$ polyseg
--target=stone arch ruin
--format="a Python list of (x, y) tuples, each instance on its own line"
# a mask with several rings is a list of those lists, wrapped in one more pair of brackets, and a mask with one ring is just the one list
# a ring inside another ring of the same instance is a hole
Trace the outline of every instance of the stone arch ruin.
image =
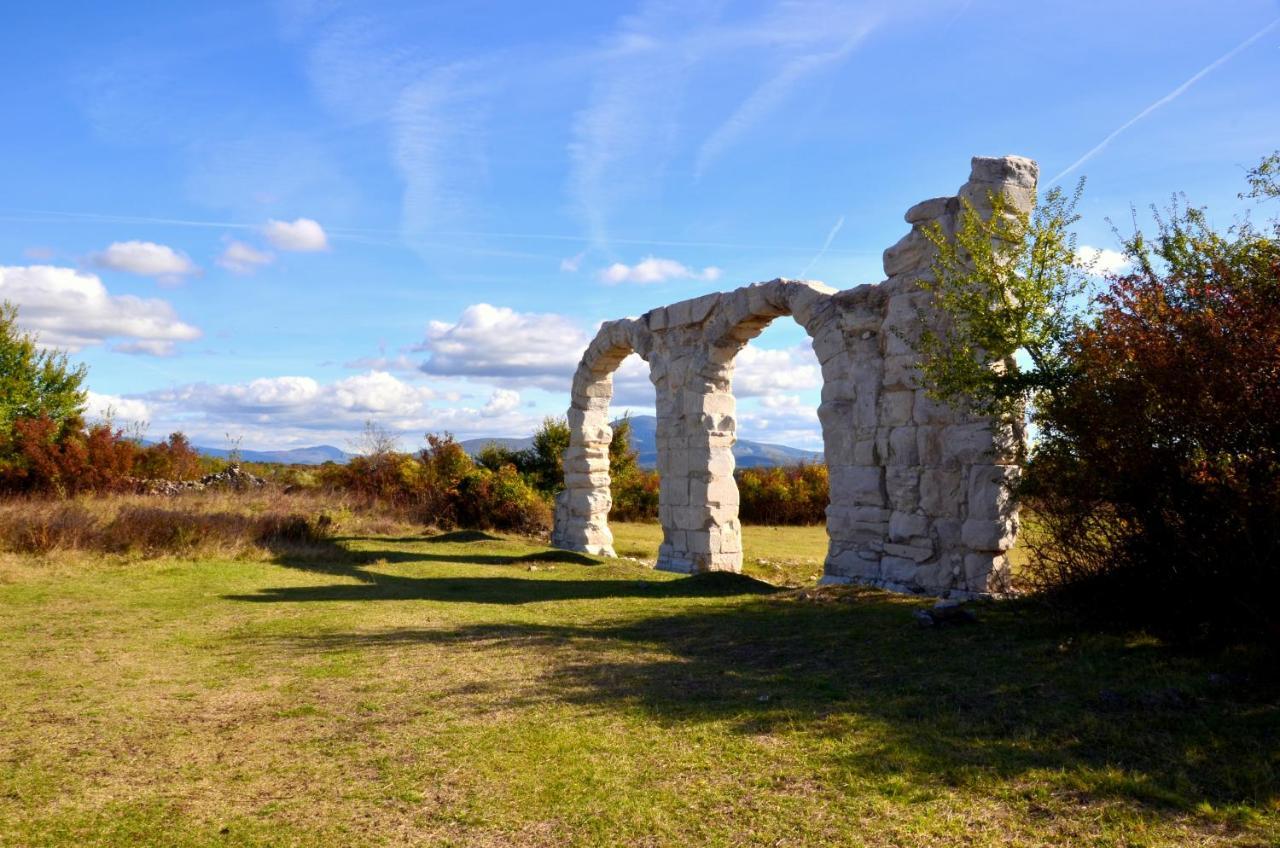
[(1005, 590), (1009, 578), (1007, 552), (1017, 535), (1017, 511), (1009, 490), (1019, 471), (1014, 464), (1021, 435), (991, 419), (932, 399), (921, 389), (913, 341), (923, 321), (941, 321), (919, 281), (931, 274), (935, 251), (921, 229), (936, 222), (953, 233), (965, 199), (989, 215), (992, 196), (1002, 195), (1011, 208), (1031, 210), (1038, 171), (1035, 162), (1021, 157), (977, 158), (957, 196), (924, 200), (905, 213), (912, 231), (884, 253), (885, 281), (839, 291), (817, 282), (777, 279), (656, 308), (642, 316), (605, 322), (585, 352), (574, 377), (568, 419), (572, 439), (564, 458), (565, 489), (557, 498), (552, 542), (556, 547), (600, 555), (614, 555), (607, 518), (611, 503), (608, 455), (613, 372), (631, 352), (646, 360), (656, 392), (658, 469), (663, 536), (656, 567), (677, 572), (740, 571), (742, 558), (737, 486), (733, 477), (736, 407), (732, 387), (734, 356), (777, 317), (789, 316), (806, 329), (822, 369), (823, 385), (819, 413), (830, 482), (824, 583), (866, 583), (894, 590), (958, 597), (982, 596)]

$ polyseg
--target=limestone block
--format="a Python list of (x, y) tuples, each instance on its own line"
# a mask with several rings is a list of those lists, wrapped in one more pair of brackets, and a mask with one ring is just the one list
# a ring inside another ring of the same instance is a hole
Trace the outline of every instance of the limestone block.
[(865, 580), (878, 578), (880, 568), (879, 559), (867, 559), (859, 555), (858, 551), (846, 550), (834, 555), (829, 555), (824, 565), (824, 573), (831, 576)]
[(910, 424), (912, 420), (912, 413), (915, 396), (913, 391), (886, 391), (880, 395), (878, 413), (876, 424), (887, 427), (896, 427)]
[(713, 451), (705, 467), (710, 479), (718, 477), (732, 477), (735, 465), (735, 461), (731, 449), (726, 448)]
[(990, 464), (998, 462), (1001, 455), (997, 445), (994, 430), (988, 422), (954, 425), (948, 427), (944, 430), (942, 463), (947, 464)]
[(885, 356), (915, 353), (915, 346), (919, 343), (922, 328), (920, 311), (928, 302), (928, 295), (920, 292), (909, 291), (888, 298), (882, 333)]
[(817, 284), (799, 285), (790, 299), (791, 312), (794, 319), (812, 335), (816, 330), (824, 329), (829, 322), (834, 325), (836, 313), (830, 296), (835, 292), (831, 288)]
[(922, 384), (922, 376), (919, 369), (919, 356), (912, 352), (889, 355), (884, 357), (883, 385), (886, 389), (903, 390), (917, 390)]
[(957, 518), (935, 518), (932, 523), (932, 534), (935, 539), (940, 550), (953, 550), (961, 545), (962, 527), (962, 521)]
[(567, 489), (592, 488), (603, 488), (607, 490), (610, 484), (610, 479), (608, 473), (565, 473), (565, 485)]
[(686, 395), (694, 395), (686, 402), (686, 409), (691, 412), (695, 411), (708, 416), (733, 416), (736, 412), (736, 400), (733, 394), (729, 392), (713, 392), (703, 393), (699, 396), (687, 391)]
[(943, 461), (945, 433), (945, 426), (926, 426), (917, 426), (917, 447), (920, 465), (930, 467), (941, 466)]
[(928, 534), (930, 522), (926, 515), (899, 511), (892, 511), (889, 522), (888, 538), (892, 542), (901, 543), (910, 541), (914, 537), (924, 537)]
[(1010, 571), (1008, 558), (1004, 555), (990, 555), (984, 554), (970, 554), (965, 557), (965, 584), (968, 590), (979, 595), (1007, 591), (1009, 583)]
[(1012, 547), (1016, 539), (1017, 523), (1013, 518), (1003, 520), (971, 519), (965, 521), (962, 527), (962, 544), (976, 552), (1003, 551)]
[(931, 594), (940, 594), (951, 586), (954, 580), (950, 567), (944, 564), (919, 565), (913, 577), (914, 584), (924, 591)]
[(884, 251), (883, 258), (884, 275), (891, 277), (929, 268), (932, 264), (934, 252), (933, 246), (925, 237), (918, 227), (913, 226), (912, 230), (894, 245)]
[(964, 473), (958, 469), (952, 470), (928, 467), (922, 469), (920, 475), (920, 505), (926, 514), (937, 517), (959, 518), (963, 513), (965, 498)]
[(884, 469), (873, 466), (829, 466), (829, 484), (834, 502), (838, 492), (841, 502), (872, 506), (884, 506), (885, 498), (883, 487)]
[(830, 402), (843, 400), (848, 401), (854, 397), (855, 387), (851, 380), (842, 376), (838, 378), (824, 379), (821, 391), (821, 402)]
[(713, 478), (709, 480), (694, 479), (689, 481), (689, 497), (691, 503), (703, 503), (721, 505), (738, 505), (740, 501), (739, 491), (734, 478), (730, 476)]
[(994, 197), (1002, 196), (1007, 209), (1029, 210), (1033, 206), (1034, 188), (999, 183), (971, 182), (962, 187), (958, 193), (958, 198), (971, 204), (973, 208), (981, 214), (986, 215), (990, 213)]
[(819, 334), (814, 337), (812, 342), (815, 355), (820, 363), (824, 363), (836, 356), (846, 351), (845, 336), (835, 326), (824, 328)]
[(847, 396), (851, 397), (855, 388), (850, 378), (855, 358), (850, 351), (847, 350), (830, 358), (825, 362), (821, 364), (821, 371), (824, 382), (839, 382), (847, 384), (850, 390)]
[(724, 571), (736, 573), (741, 572), (742, 558), (741, 552), (722, 552), (709, 554), (702, 562), (699, 571)]
[(916, 428), (912, 426), (894, 427), (889, 433), (887, 459), (888, 464), (899, 465), (917, 465), (919, 460)]
[(880, 578), (886, 581), (906, 585), (912, 583), (919, 565), (916, 561), (908, 558), (886, 555), (880, 561)]
[(913, 414), (915, 422), (919, 424), (936, 425), (962, 423), (967, 420), (967, 413), (956, 408), (946, 401), (938, 400), (931, 397), (926, 389), (921, 388), (917, 391)]
[(607, 514), (613, 502), (608, 488), (603, 489), (566, 489), (564, 503), (570, 515), (579, 516), (590, 516), (600, 514)]
[(854, 464), (870, 466), (879, 464), (877, 439), (875, 438), (863, 438), (855, 440), (852, 460)]
[(917, 544), (894, 543), (890, 542), (884, 545), (886, 555), (907, 559), (916, 564), (925, 562), (933, 558), (935, 554), (934, 549), (931, 544)]
[(976, 156), (971, 159), (971, 173), (969, 178), (971, 182), (1010, 183), (1016, 185), (1031, 187), (1036, 185), (1039, 170), (1036, 162), (1028, 158), (1017, 156), (991, 157)]
[(937, 197), (916, 204), (908, 209), (904, 216), (907, 223), (914, 224), (930, 221), (943, 215), (948, 212), (948, 204), (954, 199), (950, 197)]
[(889, 505), (899, 511), (912, 512), (919, 508), (919, 489), (920, 471), (916, 468), (893, 466), (887, 466), (885, 470), (885, 485)]
[(785, 298), (780, 296), (779, 286), (774, 282), (770, 282), (747, 287), (750, 307), (752, 315), (772, 317), (783, 315), (789, 311), (785, 303)]
[(1019, 477), (1019, 467), (1009, 465), (974, 465), (969, 470), (967, 495), (968, 517), (975, 519), (999, 519), (1007, 516), (1013, 507), (1012, 490)]
[(712, 552), (727, 553), (742, 553), (742, 545), (740, 528), (735, 521), (717, 527), (713, 527), (708, 530), (708, 536)]

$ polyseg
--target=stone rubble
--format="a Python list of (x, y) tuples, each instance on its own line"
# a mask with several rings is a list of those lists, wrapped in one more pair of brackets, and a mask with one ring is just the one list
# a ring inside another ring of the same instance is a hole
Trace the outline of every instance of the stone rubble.
[(129, 482), (139, 494), (170, 496), (213, 489), (229, 489), (237, 491), (260, 488), (267, 484), (266, 480), (243, 470), (238, 464), (234, 464), (221, 471), (208, 474), (196, 480), (173, 480), (130, 478)]
[(965, 201), (989, 215), (991, 197), (1001, 194), (1011, 208), (1031, 210), (1038, 170), (1033, 160), (1011, 156), (973, 159), (971, 174), (956, 196), (925, 200), (905, 213), (912, 230), (883, 254), (886, 281), (839, 291), (817, 282), (777, 279), (656, 308), (642, 316), (605, 322), (587, 349), (574, 376), (568, 419), (572, 440), (564, 458), (566, 488), (557, 499), (552, 544), (569, 550), (612, 556), (608, 451), (613, 372), (631, 352), (647, 361), (656, 393), (660, 518), (664, 534), (656, 567), (677, 572), (741, 571), (742, 549), (732, 448), (736, 437), (736, 402), (732, 390), (734, 355), (776, 318), (789, 315), (807, 331), (822, 369), (823, 386), (819, 411), (830, 482), (824, 583), (863, 583), (892, 590), (966, 599), (1006, 592), (1009, 580), (1008, 552), (1018, 532), (1017, 507), (1009, 493), (1020, 472), (1015, 463), (1022, 436), (992, 419), (930, 399), (920, 384), (915, 343), (923, 320), (941, 321), (920, 281), (931, 276), (935, 251), (922, 230), (937, 223), (944, 233), (954, 233)]

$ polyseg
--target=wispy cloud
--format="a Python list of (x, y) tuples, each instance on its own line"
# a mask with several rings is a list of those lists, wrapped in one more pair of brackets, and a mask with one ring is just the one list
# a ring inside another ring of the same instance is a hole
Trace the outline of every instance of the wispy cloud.
[(1086, 163), (1108, 147), (1111, 142), (1132, 127), (1159, 109), (1175, 100), (1204, 77), (1233, 58), (1280, 25), (1279, 17), (1234, 48), (1201, 69), (1180, 85), (1164, 96), (1149, 105), (1109, 134), (1100, 142), (1063, 170), (1048, 181), (1047, 185), (1054, 185)]
[(875, 20), (861, 21), (845, 43), (833, 50), (800, 56), (784, 63), (778, 71), (762, 84), (737, 107), (729, 118), (720, 125), (702, 144), (697, 154), (694, 171), (694, 179), (700, 179), (713, 162), (745, 135), (747, 131), (784, 103), (795, 87), (806, 78), (838, 64), (852, 54), (856, 47), (875, 27)]
[[(747, 13), (718, 3), (672, 3), (655, 0), (643, 4), (637, 13), (624, 16), (598, 53), (589, 103), (574, 117), (569, 192), (594, 247), (608, 249), (611, 242), (611, 219), (627, 205), (659, 193), (673, 160), (691, 155), (694, 177), (699, 176), (759, 124), (789, 101), (798, 85), (845, 60), (888, 13), (901, 7), (882, 3), (853, 4), (823, 0), (792, 0)], [(690, 144), (699, 119), (722, 109), (728, 114), (708, 130), (702, 143)], [(763, 78), (745, 91), (722, 82), (726, 74), (735, 79)], [(698, 97), (697, 110), (686, 109), (686, 99)], [(715, 86), (700, 85), (704, 78), (715, 78)]]
[(251, 274), (260, 268), (272, 263), (276, 257), (269, 252), (260, 250), (247, 243), (233, 239), (229, 239), (222, 253), (216, 261), (218, 265), (239, 275), (246, 275)]

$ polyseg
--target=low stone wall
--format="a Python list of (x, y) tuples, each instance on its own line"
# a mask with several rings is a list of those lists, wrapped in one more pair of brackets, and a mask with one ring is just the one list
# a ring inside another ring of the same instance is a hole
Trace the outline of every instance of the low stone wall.
[(565, 457), (565, 490), (557, 499), (553, 545), (572, 550), (612, 556), (608, 454), (612, 373), (631, 352), (647, 360), (656, 395), (660, 517), (664, 533), (657, 567), (675, 571), (741, 570), (742, 551), (732, 447), (736, 437), (736, 402), (731, 389), (735, 354), (776, 318), (789, 315), (807, 330), (822, 368), (823, 386), (819, 414), (831, 484), (824, 582), (861, 582), (890, 589), (969, 598), (1004, 591), (1008, 581), (1007, 552), (1017, 535), (1017, 509), (1009, 493), (1019, 471), (1013, 463), (1021, 435), (971, 412), (932, 400), (920, 386), (917, 355), (912, 346), (924, 321), (942, 321), (919, 282), (931, 273), (935, 250), (921, 229), (935, 222), (954, 233), (964, 199), (988, 214), (992, 195), (1003, 195), (1010, 208), (1031, 209), (1038, 167), (1022, 157), (974, 158), (971, 174), (956, 196), (923, 201), (905, 214), (912, 231), (884, 253), (885, 282), (839, 291), (817, 282), (778, 279), (659, 307), (640, 317), (605, 322), (584, 354), (574, 378), (568, 419), (572, 440)]

